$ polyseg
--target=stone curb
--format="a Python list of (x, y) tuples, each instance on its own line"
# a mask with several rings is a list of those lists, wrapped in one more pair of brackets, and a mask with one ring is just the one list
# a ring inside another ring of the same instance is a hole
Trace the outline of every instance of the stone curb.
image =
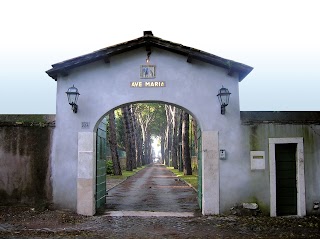
[(198, 190), (191, 185), (191, 184), (184, 180), (185, 179), (180, 178), (170, 170), (168, 168), (168, 170), (180, 180), (186, 184), (190, 187), (197, 193), (198, 193)]
[(143, 168), (141, 169), (133, 174), (134, 175), (129, 176), (121, 181), (115, 184), (110, 188), (106, 190), (106, 192), (110, 191), (112, 189), (125, 181), (131, 177), (135, 175), (139, 172), (145, 168)]
[(194, 212), (165, 212), (147, 211), (108, 211), (102, 216), (111, 217), (195, 217)]
[(110, 191), (112, 189), (125, 181), (130, 177), (126, 177), (128, 178), (124, 179), (121, 181), (113, 185), (113, 186), (106, 190), (106, 192)]

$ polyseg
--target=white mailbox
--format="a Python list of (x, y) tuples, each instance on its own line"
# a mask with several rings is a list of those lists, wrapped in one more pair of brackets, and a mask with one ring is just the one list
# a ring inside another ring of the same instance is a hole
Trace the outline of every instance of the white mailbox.
[(265, 151), (252, 151), (250, 152), (251, 166), (251, 170), (265, 170)]

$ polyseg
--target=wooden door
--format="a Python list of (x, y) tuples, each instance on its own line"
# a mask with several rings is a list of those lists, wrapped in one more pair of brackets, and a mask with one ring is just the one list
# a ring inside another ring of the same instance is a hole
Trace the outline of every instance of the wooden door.
[(297, 196), (296, 167), (296, 158), (297, 144), (275, 144), (276, 169), (276, 210), (278, 216), (287, 215), (297, 215)]

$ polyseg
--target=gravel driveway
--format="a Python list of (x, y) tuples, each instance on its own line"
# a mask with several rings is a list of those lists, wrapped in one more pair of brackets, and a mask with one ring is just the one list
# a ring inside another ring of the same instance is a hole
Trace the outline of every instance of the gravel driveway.
[[(140, 171), (136, 177), (132, 177), (109, 191), (107, 211), (99, 215), (91, 217), (82, 216), (68, 210), (51, 210), (43, 208), (35, 208), (22, 205), (8, 206), (0, 206), (0, 238), (24, 239), (29, 238), (124, 238), (128, 239), (135, 238), (235, 238), (320, 238), (320, 216), (310, 216), (302, 218), (292, 217), (279, 217), (273, 218), (261, 216), (202, 216), (196, 213), (198, 209), (195, 192), (163, 167), (159, 166), (153, 166), (148, 169)], [(110, 212), (121, 211), (133, 213), (134, 216), (111, 216)], [(174, 216), (162, 216), (156, 212), (167, 213), (173, 213)], [(147, 215), (136, 215), (142, 211), (147, 211)], [(192, 213), (186, 217), (178, 214)], [(141, 180), (137, 180), (139, 176)]]
[(155, 164), (145, 168), (129, 178), (119, 185), (108, 191), (107, 202), (107, 210), (118, 211), (141, 211), (164, 212), (190, 212), (194, 213), (199, 212), (199, 207), (197, 201), (197, 193), (189, 186), (182, 181), (164, 166)]

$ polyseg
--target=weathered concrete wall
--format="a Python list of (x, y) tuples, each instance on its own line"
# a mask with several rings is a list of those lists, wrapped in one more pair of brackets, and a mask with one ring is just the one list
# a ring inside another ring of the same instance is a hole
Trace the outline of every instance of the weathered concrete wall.
[[(245, 165), (245, 169), (242, 174), (248, 175), (250, 179), (246, 185), (243, 185), (244, 189), (238, 187), (237, 192), (244, 190), (248, 192), (247, 198), (242, 199), (251, 202), (257, 202), (264, 212), (268, 213), (270, 210), (270, 182), (269, 147), (269, 138), (290, 138), (303, 137), (304, 147), (305, 186), (306, 192), (306, 206), (307, 214), (311, 214), (320, 213), (320, 211), (313, 210), (314, 201), (320, 201), (320, 186), (319, 182), (320, 168), (320, 128), (319, 113), (315, 112), (273, 112), (275, 113), (259, 112), (255, 113), (256, 118), (249, 112), (242, 112), (243, 136), (240, 140), (244, 142), (244, 157), (238, 161), (237, 168), (241, 164)], [(250, 170), (250, 151), (265, 151), (265, 170)], [(250, 114), (248, 118), (248, 113)]]
[(0, 115), (0, 203), (16, 202), (31, 203), (31, 204), (46, 201), (51, 201), (52, 199), (50, 160), (51, 148), (51, 143), (55, 117), (54, 115)]

